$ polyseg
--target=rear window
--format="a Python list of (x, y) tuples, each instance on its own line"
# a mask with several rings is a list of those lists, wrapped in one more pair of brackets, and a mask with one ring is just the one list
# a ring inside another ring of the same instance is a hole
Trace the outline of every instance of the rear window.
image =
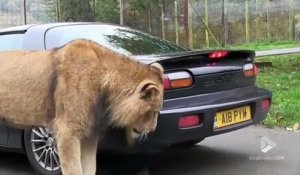
[(142, 32), (124, 27), (108, 25), (75, 25), (73, 26), (67, 26), (54, 28), (49, 30), (46, 34), (46, 48), (51, 49), (62, 46), (73, 40), (80, 39), (88, 39), (98, 43), (115, 51), (124, 54), (142, 55), (155, 54), (170, 53), (174, 52), (185, 51), (186, 49), (172, 43), (168, 41), (164, 40), (158, 38)]
[(24, 36), (24, 34), (8, 34), (6, 35), (0, 35), (0, 51), (4, 51), (21, 50), (22, 48)]

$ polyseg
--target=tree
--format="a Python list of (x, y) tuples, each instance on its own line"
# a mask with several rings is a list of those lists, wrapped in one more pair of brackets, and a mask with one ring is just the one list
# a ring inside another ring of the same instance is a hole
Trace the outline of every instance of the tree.
[(119, 24), (119, 0), (99, 0), (97, 1), (96, 10), (96, 15), (98, 20), (102, 22), (106, 22)]
[(61, 21), (72, 21), (76, 22), (87, 21), (94, 21), (94, 18), (92, 6), (92, 1), (90, 0), (59, 0), (60, 2), (60, 17)]
[[(125, 0), (125, 15), (124, 13), (125, 19), (125, 25), (140, 29), (146, 29), (146, 27), (150, 33), (151, 31), (152, 26), (151, 21), (153, 16), (158, 16), (158, 18), (160, 17), (160, 13), (161, 7), (160, 9), (161, 0), (148, 0), (144, 1), (138, 0)], [(98, 20), (102, 22), (116, 23), (119, 24), (120, 20), (120, 5), (119, 7), (120, 0), (97, 0), (96, 7), (96, 14)]]
[(128, 26), (132, 26), (135, 28), (141, 29), (150, 32), (152, 32), (152, 21), (155, 17), (160, 18), (161, 14), (161, 8), (160, 6), (162, 2), (162, 0), (143, 0), (145, 1), (137, 0), (127, 0), (129, 5), (129, 7), (127, 10), (127, 19), (126, 23)]

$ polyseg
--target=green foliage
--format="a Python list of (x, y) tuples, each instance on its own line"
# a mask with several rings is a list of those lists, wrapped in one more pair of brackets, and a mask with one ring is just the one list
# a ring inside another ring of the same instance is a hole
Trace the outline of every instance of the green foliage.
[(152, 20), (154, 16), (158, 14), (160, 15), (160, 6), (161, 0), (147, 0), (143, 1), (139, 0), (128, 0), (128, 2), (127, 2), (129, 5), (127, 11), (127, 18), (126, 25), (134, 27), (138, 29), (148, 29), (149, 26), (147, 26), (150, 18), (150, 22)]
[(102, 22), (116, 23), (117, 25), (119, 22), (119, 14), (120, 16), (119, 9), (119, 0), (98, 0), (97, 3), (96, 11), (97, 19)]
[(92, 21), (94, 20), (93, 15), (92, 4), (91, 0), (60, 0), (60, 15), (61, 21), (79, 21), (77, 22), (84, 21)]
[(300, 56), (278, 56), (274, 57), (270, 57), (259, 59), (259, 61), (269, 61), (273, 63), (273, 67), (261, 68), (258, 80), (258, 85), (267, 88), (273, 92), (273, 98), (272, 105), (270, 113), (267, 118), (263, 123), (268, 126), (277, 126), (288, 127), (300, 122), (300, 112), (298, 109), (300, 105), (300, 100), (299, 102), (300, 94)]
[[(162, 0), (147, 0), (143, 1), (139, 0), (127, 0), (124, 5), (125, 7), (125, 12), (124, 16), (125, 20), (125, 25), (131, 26), (135, 28), (143, 29), (148, 18), (148, 14), (150, 7), (152, 13), (159, 14), (160, 10), (160, 1)], [(98, 0), (97, 3), (96, 11), (97, 19), (102, 22), (115, 23), (119, 24), (120, 16), (120, 11), (119, 0)]]
[(58, 11), (57, 5), (57, 1), (50, 0), (52, 1), (47, 0), (43, 0), (43, 2), (48, 8), (47, 12), (46, 12), (49, 17), (53, 19), (57, 19), (57, 9)]
[(266, 50), (279, 49), (287, 48), (300, 47), (300, 42), (298, 41), (289, 41), (285, 40), (287, 41), (274, 41), (266, 42), (252, 43), (248, 44), (234, 45), (228, 47), (228, 48), (241, 49), (246, 49), (258, 51)]

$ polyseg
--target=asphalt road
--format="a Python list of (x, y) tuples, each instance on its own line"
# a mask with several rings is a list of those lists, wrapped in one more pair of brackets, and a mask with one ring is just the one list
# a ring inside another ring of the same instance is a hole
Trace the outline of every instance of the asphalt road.
[[(300, 175), (300, 133), (286, 131), (279, 129), (267, 129), (260, 126), (256, 126), (225, 134), (208, 138), (196, 146), (188, 149), (174, 149), (166, 150), (160, 153), (148, 155), (139, 154), (137, 155), (127, 155), (116, 153), (100, 153), (98, 169), (101, 171), (97, 174), (120, 174), (124, 175), (128, 174), (147, 175), (219, 175)], [(0, 175), (30, 175), (34, 173), (24, 155), (8, 153), (0, 153)], [(263, 151), (270, 150), (265, 153), (261, 152), (264, 147)]]

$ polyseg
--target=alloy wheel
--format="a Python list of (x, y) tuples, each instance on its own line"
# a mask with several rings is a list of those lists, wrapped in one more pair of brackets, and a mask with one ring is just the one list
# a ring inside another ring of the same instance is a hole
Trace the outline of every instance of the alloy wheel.
[(33, 154), (36, 160), (39, 164), (40, 166), (49, 171), (56, 171), (60, 169), (60, 165), (59, 158), (57, 150), (57, 146), (54, 138), (53, 135), (49, 129), (41, 127), (37, 128), (32, 129), (31, 136), (31, 145)]

